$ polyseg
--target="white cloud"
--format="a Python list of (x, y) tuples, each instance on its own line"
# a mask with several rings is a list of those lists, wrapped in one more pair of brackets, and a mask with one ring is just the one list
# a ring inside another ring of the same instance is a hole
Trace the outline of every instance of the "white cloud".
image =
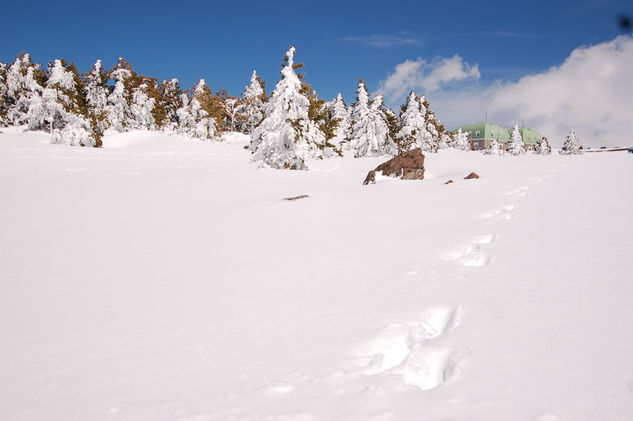
[(574, 128), (584, 146), (633, 146), (633, 138), (630, 134), (633, 115), (633, 36), (622, 36), (613, 40), (592, 46), (576, 48), (562, 64), (537, 74), (529, 75), (516, 82), (498, 82), (486, 88), (473, 87), (459, 92), (440, 90), (429, 95), (433, 108), (449, 129), (464, 124), (483, 120), (487, 111), (489, 121), (507, 126), (523, 121), (527, 127), (534, 128), (549, 138), (552, 144), (560, 146), (569, 128)]
[(393, 73), (389, 75), (387, 79), (380, 82), (379, 91), (385, 95), (388, 102), (392, 102), (406, 94), (410, 90), (427, 92), (433, 92), (452, 82), (461, 81), (469, 79), (478, 80), (480, 76), (477, 64), (472, 66), (464, 62), (460, 55), (456, 55), (451, 58), (438, 58), (429, 63), (421, 58), (414, 60), (408, 60), (397, 65)]
[(379, 48), (387, 48), (396, 46), (411, 45), (415, 46), (422, 45), (422, 41), (417, 39), (385, 34), (375, 34), (367, 36), (348, 36), (342, 39), (345, 41), (355, 42)]

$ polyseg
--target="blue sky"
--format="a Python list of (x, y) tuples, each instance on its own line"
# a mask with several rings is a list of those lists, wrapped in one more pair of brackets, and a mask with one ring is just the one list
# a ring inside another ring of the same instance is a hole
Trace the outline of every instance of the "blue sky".
[(481, 77), (468, 82), (486, 87), (496, 80), (514, 82), (526, 75), (544, 71), (563, 62), (576, 47), (613, 40), (621, 31), (615, 23), (619, 13), (633, 14), (633, 1), (610, 0), (540, 1), (397, 1), (302, 1), (278, 2), (254, 1), (118, 1), (98, 2), (5, 0), (0, 17), (0, 61), (9, 62), (21, 51), (30, 52), (36, 62), (45, 63), (54, 58), (65, 58), (76, 63), (81, 71), (87, 71), (98, 57), (110, 68), (119, 56), (125, 57), (138, 72), (162, 79), (177, 77), (185, 88), (204, 76), (213, 91), (225, 86), (232, 95), (240, 95), (254, 68), (266, 80), (268, 93), (279, 78), (279, 63), (290, 44), (297, 48), (296, 59), (305, 63), (306, 78), (323, 98), (330, 99), (341, 91), (348, 103), (353, 102), (357, 77), (363, 77), (372, 91), (379, 88), (400, 62), (421, 59), (431, 63), (434, 58), (459, 56), (471, 66), (477, 65)]

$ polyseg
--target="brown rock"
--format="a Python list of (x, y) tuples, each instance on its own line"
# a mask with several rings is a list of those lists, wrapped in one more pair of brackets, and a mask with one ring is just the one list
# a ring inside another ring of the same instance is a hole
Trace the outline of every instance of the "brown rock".
[(371, 184), (369, 183), (374, 184), (375, 182), (375, 175), (376, 171), (374, 170), (370, 170), (372, 171), (369, 171), (363, 183), (364, 185)]
[(452, 184), (453, 182), (454, 181), (450, 179), (445, 183), (443, 184)]
[(375, 183), (375, 175), (377, 171), (381, 171), (384, 176), (400, 177), (405, 180), (424, 179), (424, 156), (421, 152), (421, 148), (418, 148), (413, 150), (402, 153), (391, 159), (379, 165), (376, 169), (369, 172), (363, 184)]
[(474, 172), (472, 172), (463, 179), (476, 179), (480, 178), (479, 175)]
[(294, 196), (296, 197), (289, 197), (283, 199), (285, 200), (292, 201), (301, 199), (310, 197), (306, 194), (302, 194), (304, 195)]

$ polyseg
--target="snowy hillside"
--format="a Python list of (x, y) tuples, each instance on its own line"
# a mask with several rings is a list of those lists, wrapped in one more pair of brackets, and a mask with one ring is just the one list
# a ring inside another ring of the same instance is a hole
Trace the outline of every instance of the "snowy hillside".
[[(2, 128), (0, 144), (0, 421), (62, 420), (165, 421), (444, 420), (529, 421), (628, 420), (633, 418), (633, 182), (633, 155), (619, 152), (564, 156), (492, 156), (452, 149), (427, 154), (425, 181), (380, 180), (376, 185), (362, 186), (366, 174), (385, 159), (347, 157), (310, 162), (310, 172), (259, 169), (237, 135), (221, 142), (202, 142), (144, 131), (105, 135), (101, 149), (51, 145), (47, 134)], [(476, 180), (462, 179), (473, 170), (482, 177)], [(293, 202), (282, 199), (303, 194), (310, 197)]]

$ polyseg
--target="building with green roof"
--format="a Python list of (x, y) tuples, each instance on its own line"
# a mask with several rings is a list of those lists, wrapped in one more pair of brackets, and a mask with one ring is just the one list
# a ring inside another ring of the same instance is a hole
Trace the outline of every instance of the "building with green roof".
[[(532, 129), (526, 128), (520, 128), (519, 130), (521, 134), (526, 150), (535, 150), (542, 137), (541, 134), (536, 131)], [(511, 136), (513, 129), (508, 129)]]
[[(452, 131), (455, 133), (460, 129), (464, 132), (468, 132), (472, 150), (480, 150), (489, 149), (491, 142), (495, 140), (502, 144), (504, 149), (511, 138), (512, 128), (508, 129), (492, 123), (487, 122), (463, 125)], [(534, 149), (540, 140), (542, 136), (534, 130), (527, 128), (520, 128), (522, 137), (527, 149)]]

